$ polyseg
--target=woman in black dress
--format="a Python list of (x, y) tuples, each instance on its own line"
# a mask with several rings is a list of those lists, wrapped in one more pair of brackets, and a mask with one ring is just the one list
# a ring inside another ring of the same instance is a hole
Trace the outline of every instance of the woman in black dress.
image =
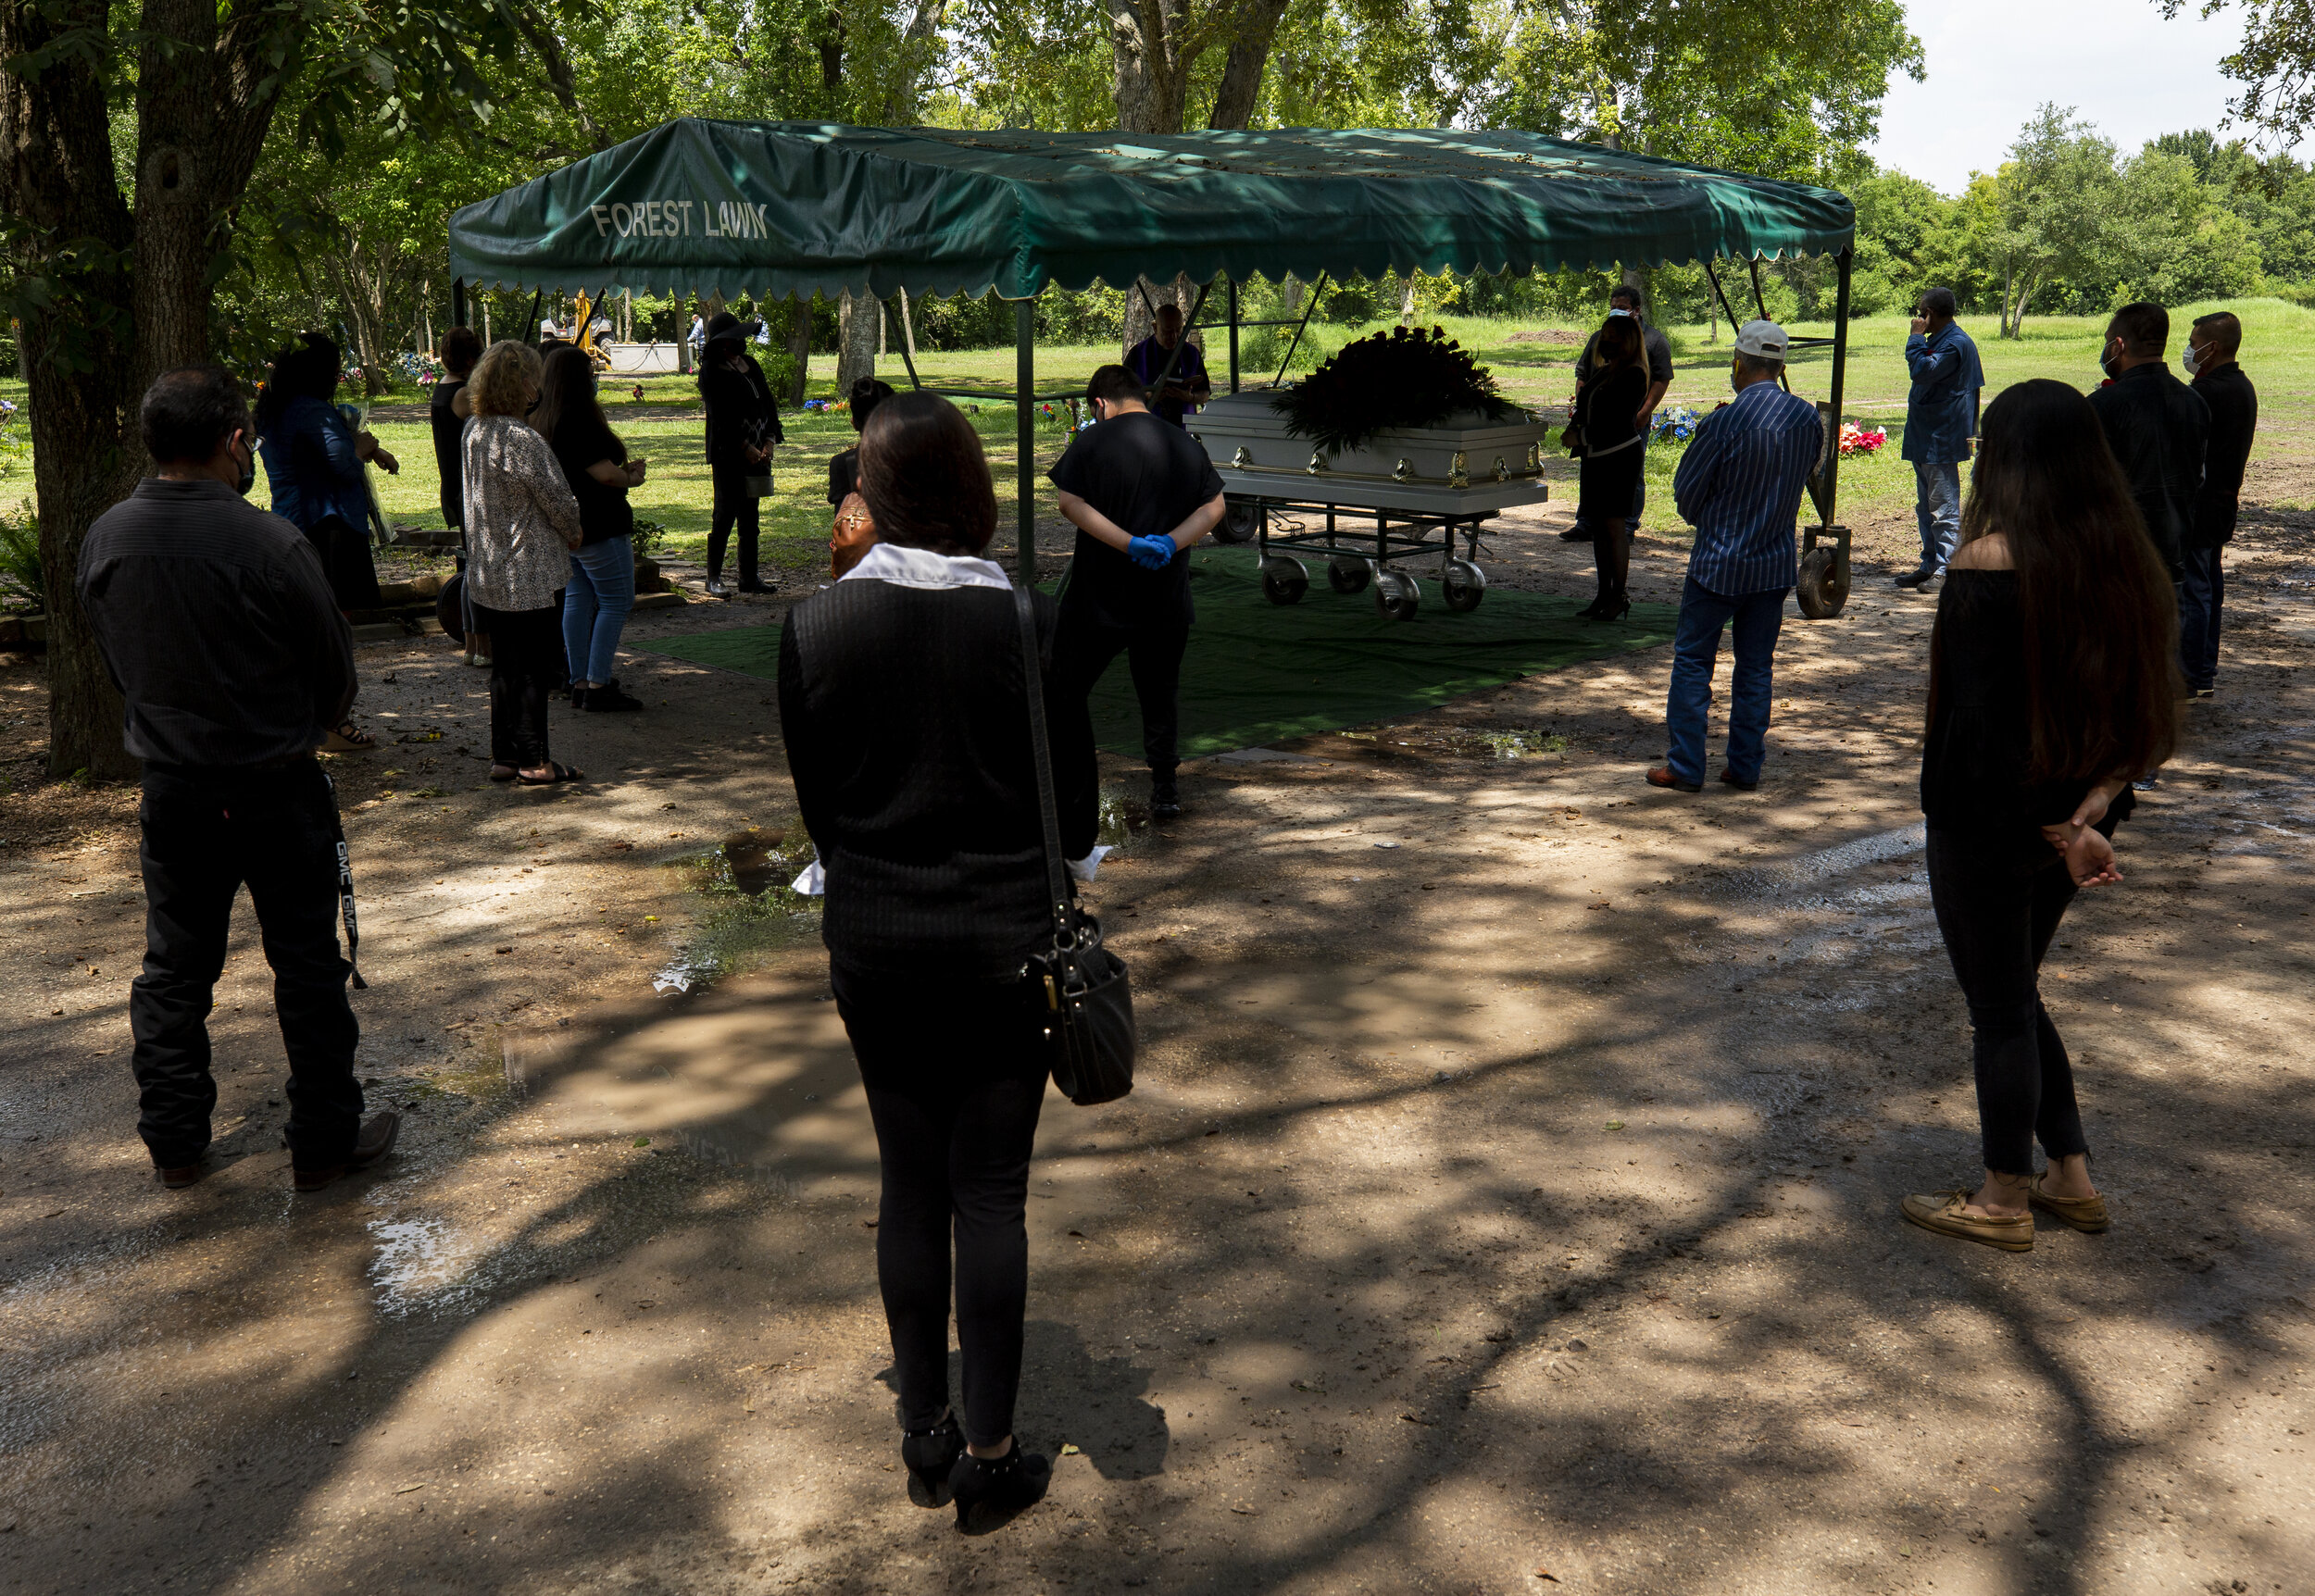
[[(1986, 408), (1959, 551), (1950, 564), (1933, 637), (1927, 735), (1921, 782), (1932, 904), (1971, 1019), (1984, 1178), (1979, 1187), (1906, 1197), (1902, 1216), (1921, 1228), (2015, 1252), (2033, 1247), (2034, 1207), (2084, 1232), (2108, 1228), (2109, 1213), (2087, 1174), (2087, 1151), (2065, 1046), (2037, 994), (2038, 967), (2076, 891), (2121, 880), (2110, 838), (2133, 807), (2132, 779), (2158, 768), (2174, 749), (2180, 682), (2175, 594), (2092, 409), (2071, 385), (2042, 379), (2012, 386)], [(2039, 1139), (2047, 1166), (2034, 1173), (2031, 1147)]]
[[(989, 1529), (1043, 1497), (1051, 1464), (1018, 1447), (1011, 1430), (1022, 1354), (1028, 1252), (1024, 1216), (1030, 1156), (1046, 1084), (1041, 1000), (1025, 982), (1025, 959), (1053, 937), (1021, 642), (1010, 582), (982, 554), (997, 524), (992, 480), (982, 446), (965, 417), (944, 398), (915, 392), (882, 401), (862, 436), (858, 489), (875, 517), (880, 541), (844, 578), (795, 607), (782, 630), (779, 678), (780, 716), (800, 809), (826, 875), (824, 926), (835, 999), (862, 1075), (882, 1165), (876, 1267), (893, 1346), (910, 1497), (926, 1507), (954, 1500), (960, 1527)], [(1062, 842), (1071, 859), (1091, 853), (1096, 830), (1097, 776), (1085, 700), (1052, 691), (1053, 600), (1032, 594)], [(949, 1403), (947, 1328), (953, 1291), (963, 1362), (962, 1424)]]
[(1596, 337), (1592, 376), (1578, 393), (1574, 419), (1581, 429), (1584, 452), (1581, 460), (1579, 517), (1595, 527), (1595, 548), (1598, 591), (1594, 602), (1577, 614), (1596, 620), (1617, 620), (1630, 610), (1627, 588), (1629, 564), (1628, 517), (1644, 459), (1643, 438), (1638, 426), (1649, 385), (1640, 325), (1634, 317), (1620, 312), (1610, 315)]
[(706, 424), (706, 455), (711, 473), (713, 505), (707, 553), (707, 592), (720, 597), (731, 591), (720, 579), (727, 542), (736, 529), (739, 542), (737, 592), (768, 592), (758, 578), (759, 506), (752, 484), (755, 479), (769, 479), (769, 454), (784, 437), (766, 379), (747, 349), (746, 338), (756, 324), (744, 324), (726, 311), (710, 320), (696, 381), (702, 394)]

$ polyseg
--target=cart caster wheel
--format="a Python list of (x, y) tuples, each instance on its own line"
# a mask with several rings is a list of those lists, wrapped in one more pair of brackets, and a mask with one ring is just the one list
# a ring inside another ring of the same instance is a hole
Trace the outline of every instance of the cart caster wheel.
[(1308, 571), (1298, 561), (1282, 556), (1273, 556), (1262, 566), (1261, 580), (1264, 595), (1273, 605), (1284, 605), (1298, 603), (1308, 588)]
[(1372, 578), (1372, 572), (1369, 563), (1361, 559), (1338, 557), (1329, 560), (1328, 578), (1331, 588), (1337, 593), (1348, 595), (1364, 591)]
[(1420, 605), (1420, 590), (1417, 580), (1403, 573), (1386, 570), (1378, 574), (1374, 580), (1375, 600), (1379, 613), (1386, 618), (1408, 620), (1414, 617)]
[(1469, 561), (1452, 560), (1447, 563), (1443, 582), (1443, 597), (1448, 608), (1457, 613), (1468, 613), (1477, 608), (1484, 596), (1486, 581), (1483, 572), (1478, 566)]
[(1216, 542), (1238, 546), (1254, 541), (1259, 528), (1261, 513), (1255, 505), (1231, 502), (1226, 504), (1225, 515), (1210, 534)]
[(1800, 563), (1796, 592), (1800, 611), (1807, 618), (1819, 619), (1838, 617), (1851, 591), (1847, 573), (1840, 567), (1833, 549), (1821, 547), (1809, 552)]

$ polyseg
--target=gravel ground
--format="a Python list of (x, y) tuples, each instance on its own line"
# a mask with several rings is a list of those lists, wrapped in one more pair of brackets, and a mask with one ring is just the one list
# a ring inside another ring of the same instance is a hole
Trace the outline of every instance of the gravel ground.
[[(1093, 895), (1134, 975), (1146, 1049), (1135, 1095), (1098, 1111), (1049, 1100), (1033, 1171), (1026, 1442), (1060, 1454), (1048, 1502), (984, 1540), (906, 1502), (873, 1269), (874, 1149), (809, 925), (712, 891), (793, 821), (769, 684), (641, 654), (626, 659), (644, 715), (557, 717), (557, 753), (594, 777), (582, 789), (510, 793), (483, 781), (484, 683), (437, 639), (364, 646), (361, 715), (385, 746), (336, 761), (363, 897), (362, 1074), (409, 1119), (391, 1162), (318, 1198), (290, 1193), (268, 977), (245, 911), (218, 998), (218, 1172), (187, 1193), (161, 1191), (134, 1137), (123, 993), (140, 945), (132, 793), (40, 782), (42, 689), (28, 666), (0, 667), (1, 984), (11, 1024), (0, 1090), (0, 1578), (9, 1591), (2299, 1591), (2315, 1583), (2309, 1495), (2309, 873), (2315, 515), (2259, 510), (2236, 545), (2221, 697), (2192, 706), (2186, 748), (2121, 838), (2127, 881), (2079, 903), (2044, 986), (2075, 1055), (2114, 1230), (2090, 1238), (2043, 1223), (2031, 1254), (2003, 1255), (1904, 1228), (1900, 1195), (1972, 1179), (1975, 1137), (1966, 1023), (1930, 918), (1913, 784), (1931, 602), (1878, 580), (1909, 564), (1910, 523), (1860, 528), (1859, 591), (1843, 618), (1785, 630), (1768, 780), (1757, 794), (1665, 795), (1638, 780), (1661, 754), (1662, 652), (1593, 662), (1408, 718), (1187, 771), (1188, 816), (1158, 832), (1132, 820)], [(1553, 509), (1497, 535), (1494, 580), (1588, 597), (1589, 559)], [(650, 978), (716, 939), (745, 974), (656, 994)], [(778, 599), (639, 616), (639, 635), (771, 614)], [(1676, 595), (1681, 546), (1652, 539), (1634, 592)], [(1503, 761), (1483, 733), (1556, 732), (1560, 753)], [(2254, 496), (2303, 502), (2304, 484), (2272, 475)]]

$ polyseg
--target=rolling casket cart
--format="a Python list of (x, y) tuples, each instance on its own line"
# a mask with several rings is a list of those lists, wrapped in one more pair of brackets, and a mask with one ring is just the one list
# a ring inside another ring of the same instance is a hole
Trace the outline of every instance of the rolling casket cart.
[[(1403, 620), (1415, 614), (1422, 598), (1420, 579), (1395, 564), (1420, 565), (1436, 556), (1436, 577), (1445, 605), (1457, 613), (1472, 610), (1484, 599), (1485, 577), (1479, 561), (1481, 527), (1504, 508), (1545, 502), (1549, 492), (1540, 474), (1545, 426), (1529, 416), (1510, 422), (1469, 416), (1467, 425), (1383, 430), (1360, 447), (1329, 455), (1289, 434), (1265, 392), (1219, 397), (1195, 415), (1190, 427), (1222, 477), (1230, 513), (1215, 535), (1224, 542), (1257, 543), (1263, 592), (1272, 604), (1297, 604), (1309, 586), (1309, 570), (1294, 550), (1323, 559), (1330, 588), (1350, 595), (1372, 587), (1378, 610)], [(1280, 520), (1299, 522), (1295, 530), (1282, 530)]]

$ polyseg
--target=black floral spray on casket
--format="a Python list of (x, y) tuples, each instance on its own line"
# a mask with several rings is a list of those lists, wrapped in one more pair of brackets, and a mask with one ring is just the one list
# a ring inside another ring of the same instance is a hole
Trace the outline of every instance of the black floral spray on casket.
[(1270, 402), (1294, 435), (1309, 438), (1330, 455), (1358, 446), (1385, 429), (1431, 427), (1475, 411), (1496, 422), (1521, 415), (1520, 408), (1500, 396), (1492, 376), (1440, 327), (1415, 330), (1403, 326), (1348, 343), (1298, 383), (1279, 393)]

